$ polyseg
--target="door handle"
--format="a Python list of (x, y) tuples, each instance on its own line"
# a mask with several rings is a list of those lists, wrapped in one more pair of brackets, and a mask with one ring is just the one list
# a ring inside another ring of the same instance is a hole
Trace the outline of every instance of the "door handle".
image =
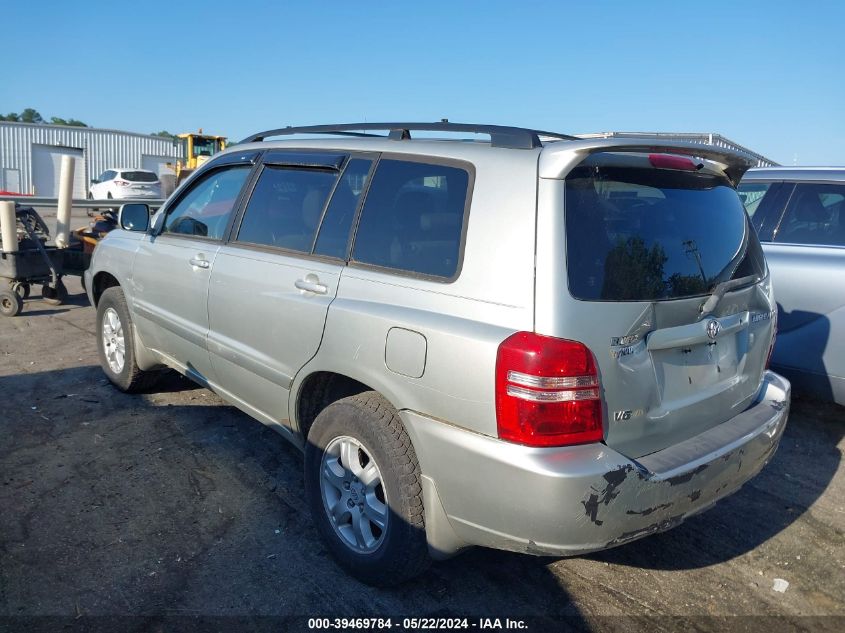
[(322, 295), (327, 294), (328, 290), (327, 286), (320, 283), (316, 275), (310, 274), (303, 279), (297, 279), (294, 285), (298, 289)]
[(207, 269), (210, 267), (210, 263), (208, 260), (200, 258), (191, 258), (189, 261), (192, 266), (200, 268)]

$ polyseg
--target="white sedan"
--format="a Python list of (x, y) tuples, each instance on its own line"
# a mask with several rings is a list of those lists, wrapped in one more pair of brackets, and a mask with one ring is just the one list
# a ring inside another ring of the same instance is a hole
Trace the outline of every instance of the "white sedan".
[(99, 200), (112, 199), (162, 198), (162, 186), (158, 175), (150, 170), (122, 168), (113, 168), (105, 171), (98, 179), (94, 179), (89, 189), (89, 199)]

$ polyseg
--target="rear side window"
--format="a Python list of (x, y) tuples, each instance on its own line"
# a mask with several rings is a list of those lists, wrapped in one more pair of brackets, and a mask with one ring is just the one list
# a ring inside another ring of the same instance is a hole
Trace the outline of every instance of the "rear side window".
[(833, 184), (798, 183), (794, 190), (774, 239), (775, 242), (784, 243), (841, 246), (845, 246), (845, 186)]
[(712, 175), (660, 169), (604, 166), (581, 166), (572, 171), (566, 182), (566, 235), (569, 288), (573, 296), (582, 300), (638, 301), (664, 300), (700, 295), (710, 292), (715, 285), (728, 279), (765, 274), (765, 263), (756, 234), (751, 228), (737, 192), (726, 179)]
[(237, 241), (310, 253), (325, 204), (337, 177), (337, 172), (328, 170), (301, 169), (268, 165), (264, 167), (247, 206), (237, 237)]
[(384, 159), (379, 162), (364, 204), (355, 239), (352, 260), (359, 262), (418, 274), (452, 279), (458, 269), (470, 176), (467, 170), (447, 165)]
[(124, 171), (121, 175), (123, 179), (132, 182), (158, 182), (158, 177), (154, 173), (146, 171)]

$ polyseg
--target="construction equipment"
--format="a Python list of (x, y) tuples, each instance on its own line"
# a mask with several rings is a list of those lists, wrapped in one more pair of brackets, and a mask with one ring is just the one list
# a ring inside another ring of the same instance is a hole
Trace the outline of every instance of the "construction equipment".
[(195, 170), (211, 157), (226, 148), (227, 138), (222, 136), (208, 135), (204, 134), (201, 127), (197, 133), (185, 133), (177, 134), (183, 147), (184, 160), (177, 161), (175, 165), (168, 163), (168, 167), (175, 172), (177, 187)]

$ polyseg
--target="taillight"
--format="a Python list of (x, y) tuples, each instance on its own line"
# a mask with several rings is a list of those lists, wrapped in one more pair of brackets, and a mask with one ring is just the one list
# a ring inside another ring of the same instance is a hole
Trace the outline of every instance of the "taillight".
[(130, 184), (128, 181), (120, 180), (114, 180), (114, 183), (119, 186), (126, 186)]
[(650, 154), (648, 157), (649, 161), (653, 167), (680, 170), (696, 171), (704, 165), (695, 162), (691, 159), (687, 157), (667, 154)]
[(501, 439), (530, 446), (561, 446), (601, 441), (603, 437), (602, 409), (599, 394), (598, 372), (594, 356), (586, 346), (579, 342), (549, 337), (527, 332), (517, 332), (501, 343), (498, 349), (496, 366), (495, 389), (498, 433)]

